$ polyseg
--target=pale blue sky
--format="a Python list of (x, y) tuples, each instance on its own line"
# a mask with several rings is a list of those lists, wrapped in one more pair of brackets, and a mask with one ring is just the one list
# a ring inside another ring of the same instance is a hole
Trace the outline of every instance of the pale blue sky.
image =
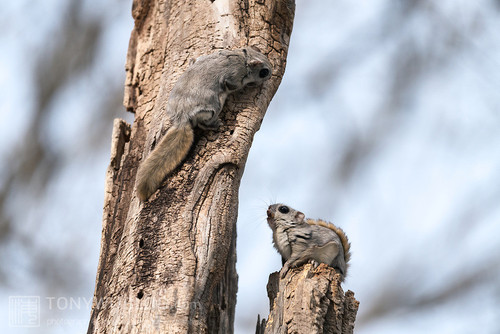
[[(265, 317), (268, 312), (266, 285), (269, 273), (280, 269), (281, 260), (271, 243), (271, 232), (265, 220), (266, 205), (282, 201), (311, 217), (325, 219), (341, 226), (350, 237), (353, 252), (351, 270), (343, 287), (353, 290), (360, 303), (356, 333), (478, 333), (476, 324), (481, 324), (481, 333), (498, 333), (500, 253), (498, 238), (500, 231), (500, 91), (500, 26), (498, 1), (419, 1), (414, 6), (402, 1), (339, 1), (299, 0), (297, 5), (286, 73), (252, 146), (241, 185), (237, 245), (239, 287), (235, 329), (237, 333), (253, 332), (258, 312)], [(31, 248), (10, 247), (7, 239), (2, 256), (12, 262), (10, 283), (0, 286), (0, 332), (33, 333), (38, 331), (8, 327), (8, 295), (41, 295), (44, 319), (74, 319), (74, 323), (43, 325), (44, 333), (79, 333), (86, 330), (90, 310), (83, 306), (74, 310), (47, 310), (46, 297), (92, 298), (99, 248), (105, 170), (109, 160), (111, 121), (96, 130), (94, 122), (100, 119), (99, 101), (114, 87), (121, 90), (124, 80), (124, 64), (132, 23), (130, 12), (131, 4), (126, 1), (101, 2), (86, 0), (82, 9), (87, 17), (106, 22), (93, 70), (81, 74), (56, 97), (42, 137), (63, 157), (63, 166), (40, 197), (27, 197), (28, 188), (9, 195), (8, 209), (19, 235), (34, 236)], [(0, 186), (6, 170), (14, 168), (7, 159), (20, 142), (33, 110), (32, 57), (58, 37), (63, 0), (41, 2), (15, 1), (0, 3), (0, 21), (4, 28), (0, 36), (4, 52), (0, 52), (0, 162)], [(64, 253), (69, 259), (55, 268), (67, 268), (78, 280), (74, 290), (46, 290), (42, 275), (33, 270), (32, 252)], [(98, 143), (85, 140), (86, 133), (107, 130)], [(133, 122), (133, 116), (122, 110), (119, 116)]]

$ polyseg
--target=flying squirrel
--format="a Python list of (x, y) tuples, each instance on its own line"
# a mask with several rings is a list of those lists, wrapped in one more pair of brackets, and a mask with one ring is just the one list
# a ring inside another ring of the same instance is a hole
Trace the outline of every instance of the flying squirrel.
[(306, 219), (303, 213), (283, 204), (277, 204), (269, 205), (267, 212), (267, 220), (269, 225), (273, 232), (273, 239), (274, 245), (282, 257), (284, 263), (280, 273), (280, 278), (284, 278), (290, 268), (296, 267), (309, 261), (316, 266), (320, 263), (324, 263), (335, 268), (341, 276), (342, 281), (344, 280), (349, 266), (350, 254), (350, 244), (346, 235), (342, 229), (328, 222), (321, 220)]
[(165, 177), (173, 171), (186, 157), (194, 141), (194, 128), (198, 127), (204, 130), (217, 130), (221, 124), (219, 116), (228, 95), (247, 86), (256, 86), (271, 78), (272, 68), (267, 58), (256, 47), (246, 47), (241, 49), (229, 50), (221, 50), (211, 54), (199, 57), (179, 78), (173, 87), (167, 102), (167, 115), (171, 118), (172, 125), (167, 131), (156, 147), (139, 166), (137, 174), (137, 195), (141, 201), (146, 201), (160, 186)]

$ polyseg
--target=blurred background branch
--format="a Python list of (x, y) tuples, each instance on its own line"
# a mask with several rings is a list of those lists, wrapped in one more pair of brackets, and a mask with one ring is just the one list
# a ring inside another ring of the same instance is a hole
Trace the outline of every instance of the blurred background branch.
[[(475, 333), (480, 323), (483, 333), (498, 333), (500, 312), (500, 255), (498, 244), (500, 213), (500, 70), (500, 2), (495, 0), (474, 1), (384, 0), (371, 2), (298, 0), (286, 75), (255, 138), (242, 181), (238, 227), (238, 261), (239, 285), (236, 333), (252, 331), (256, 315), (269, 313), (265, 289), (269, 273), (280, 269), (280, 261), (271, 246), (271, 234), (264, 220), (267, 204), (280, 201), (302, 209), (308, 217), (329, 219), (345, 229), (354, 247), (351, 273), (343, 287), (353, 290), (360, 302), (356, 333), (420, 333)], [(4, 52), (0, 53), (0, 142), (0, 291), (1, 295), (92, 296), (99, 249), (105, 168), (108, 163), (112, 118), (134, 118), (122, 108), (125, 57), (132, 25), (130, 1), (56, 0), (42, 3), (26, 1), (0, 3), (0, 21), (4, 27), (0, 39)], [(83, 319), (83, 326), (43, 328), (46, 333), (83, 331), (90, 311), (84, 308), (72, 315)], [(2, 333), (9, 323), (1, 319)], [(55, 317), (47, 310), (42, 317)]]
[[(0, 236), (2, 252), (13, 256), (3, 256), (0, 265), (1, 283), (6, 286), (18, 286), (18, 278), (27, 276), (35, 278), (43, 292), (67, 294), (77, 291), (85, 276), (81, 261), (85, 253), (81, 250), (68, 247), (66, 238), (78, 238), (77, 226), (73, 223), (86, 216), (76, 211), (65, 217), (60, 209), (63, 204), (59, 196), (64, 195), (64, 189), (54, 190), (59, 178), (66, 173), (72, 164), (84, 166), (83, 160), (107, 149), (112, 119), (124, 112), (121, 104), (124, 75), (116, 70), (124, 65), (113, 66), (112, 71), (96, 73), (106, 63), (102, 58), (103, 38), (112, 25), (105, 21), (122, 12), (126, 1), (118, 2), (122, 9), (104, 13), (91, 13), (85, 8), (89, 3), (73, 0), (43, 5), (26, 2), (10, 7), (5, 3), (2, 20), (23, 13), (25, 17), (34, 17), (38, 20), (52, 20), (52, 27), (36, 31), (38, 25), (26, 23), (25, 28), (33, 31), (20, 33), (16, 28), (24, 23), (11, 21), (4, 40), (15, 40), (23, 58), (17, 59), (27, 73), (26, 87), (13, 80), (11, 90), (18, 94), (14, 89), (27, 91), (29, 98), (11, 103), (23, 116), (21, 126), (12, 129), (11, 118), (15, 118), (14, 108), (3, 109), (2, 132), (10, 134), (2, 153), (0, 201)], [(51, 208), (55, 211), (60, 210), (59, 222), (49, 222)], [(77, 115), (73, 103), (83, 103), (84, 115)], [(48, 233), (53, 245), (48, 248), (40, 233)], [(80, 170), (69, 179), (78, 179), (86, 170)], [(4, 87), (5, 98), (14, 99), (17, 95), (9, 96)], [(74, 236), (55, 236), (61, 231)], [(78, 181), (73, 185), (68, 182), (65, 187), (78, 186)], [(60, 226), (51, 232), (52, 224)], [(13, 263), (21, 266), (12, 270)], [(101, 162), (101, 171), (104, 176), (104, 166)], [(84, 204), (85, 200), (72, 198)], [(89, 209), (82, 206), (79, 210)], [(99, 207), (91, 209), (98, 211)]]

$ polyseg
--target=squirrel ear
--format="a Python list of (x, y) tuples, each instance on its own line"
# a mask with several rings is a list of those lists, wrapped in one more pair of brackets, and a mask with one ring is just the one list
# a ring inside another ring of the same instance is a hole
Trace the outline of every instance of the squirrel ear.
[(296, 219), (301, 222), (305, 219), (305, 215), (302, 212), (298, 211), (297, 212), (295, 216)]
[(248, 62), (249, 66), (255, 67), (263, 64), (263, 62), (259, 60), (255, 59), (253, 59)]
[(196, 61), (196, 59), (194, 58), (190, 58), (189, 62), (189, 66), (193, 65)]

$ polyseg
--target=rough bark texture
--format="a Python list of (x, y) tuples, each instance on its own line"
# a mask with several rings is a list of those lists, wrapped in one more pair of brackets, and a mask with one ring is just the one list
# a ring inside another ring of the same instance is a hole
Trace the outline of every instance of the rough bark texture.
[[(259, 128), (268, 105), (280, 83), (284, 72), (295, 7), (293, 0), (194, 0), (190, 1), (134, 0), (132, 12), (135, 22), (127, 55), (124, 105), (137, 117), (131, 126), (120, 120), (115, 121), (112, 145), (111, 162), (107, 172), (101, 248), (94, 299), (88, 333), (232, 333), (237, 285), (235, 242), (239, 183), (254, 134)], [(165, 104), (168, 94), (176, 80), (188, 65), (190, 59), (224, 48), (236, 48), (255, 44), (269, 59), (273, 66), (273, 76), (263, 87), (246, 89), (229, 97), (221, 115), (223, 126), (216, 132), (195, 131), (195, 143), (185, 162), (166, 179), (159, 191), (145, 204), (140, 203), (135, 194), (135, 177), (139, 163), (151, 152), (158, 140), (170, 125), (165, 113)]]
[(353, 333), (354, 325), (359, 303), (354, 297), (354, 293), (350, 290), (344, 293), (340, 285), (340, 275), (336, 273), (334, 269), (323, 264), (314, 270), (312, 265), (308, 264), (301, 268), (290, 270), (284, 279), (280, 280), (277, 272), (270, 275), (267, 287), (271, 310), (267, 322), (258, 320), (256, 333), (271, 333), (275, 334), (288, 333), (305, 333), (309, 334), (320, 333), (345, 334)]

